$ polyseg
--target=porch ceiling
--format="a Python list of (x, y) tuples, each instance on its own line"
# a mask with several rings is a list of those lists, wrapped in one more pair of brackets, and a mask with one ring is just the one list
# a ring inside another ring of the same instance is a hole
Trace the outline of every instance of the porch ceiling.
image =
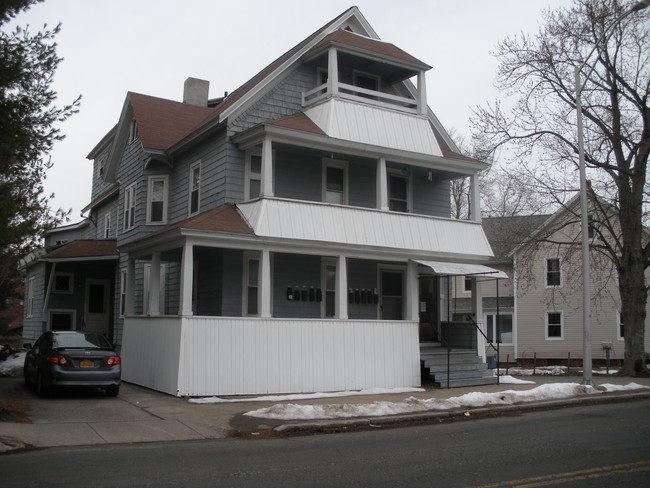
[(485, 260), (492, 256), (491, 248), (479, 223), (362, 208), (307, 202), (302, 202), (273, 198), (264, 198), (254, 201), (241, 203), (236, 205), (257, 236), (284, 240), (294, 243), (298, 241), (350, 247), (357, 247), (360, 252), (367, 252), (371, 248), (426, 258), (466, 259), (470, 261)]

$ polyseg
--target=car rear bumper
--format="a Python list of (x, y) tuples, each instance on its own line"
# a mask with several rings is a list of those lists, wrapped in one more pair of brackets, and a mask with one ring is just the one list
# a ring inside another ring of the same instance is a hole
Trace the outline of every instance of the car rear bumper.
[(119, 385), (121, 380), (121, 369), (118, 367), (107, 370), (90, 370), (86, 371), (80, 370), (69, 370), (58, 366), (52, 369), (49, 379), (49, 383), (53, 386), (92, 386), (105, 387), (115, 385)]

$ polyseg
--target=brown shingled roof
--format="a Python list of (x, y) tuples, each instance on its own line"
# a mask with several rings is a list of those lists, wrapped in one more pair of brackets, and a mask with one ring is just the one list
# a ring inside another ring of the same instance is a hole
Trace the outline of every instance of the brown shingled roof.
[(370, 52), (400, 61), (416, 65), (424, 69), (430, 69), (430, 66), (392, 44), (367, 37), (342, 29), (340, 29), (324, 37), (315, 48), (318, 48), (328, 44), (335, 44), (346, 45), (361, 50)]
[(40, 259), (47, 260), (69, 260), (81, 258), (118, 258), (116, 239), (98, 240), (87, 240), (81, 239), (68, 242), (48, 252)]
[(238, 211), (234, 205), (226, 204), (192, 217), (171, 226), (167, 230), (176, 228), (198, 230), (222, 232), (249, 235), (254, 235), (253, 231)]
[(215, 108), (201, 107), (136, 93), (130, 92), (127, 95), (132, 107), (142, 145), (145, 149), (167, 149), (192, 129), (199, 125), (215, 112)]
[(305, 132), (308, 132), (320, 135), (326, 135), (308, 116), (301, 112), (271, 121), (266, 122), (267, 125), (271, 125)]

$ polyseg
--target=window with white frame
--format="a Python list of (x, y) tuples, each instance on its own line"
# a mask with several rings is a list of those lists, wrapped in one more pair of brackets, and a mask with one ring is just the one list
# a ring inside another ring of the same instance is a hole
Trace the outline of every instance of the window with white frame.
[[(369, 90), (377, 92), (380, 88), (380, 80), (379, 76), (374, 75), (354, 70), (353, 75), (353, 84), (358, 87)], [(371, 95), (364, 93), (357, 93), (357, 95), (367, 98), (376, 98)]]
[(409, 212), (408, 197), (408, 184), (406, 176), (398, 172), (389, 172), (388, 177), (389, 203), (389, 210), (397, 212)]
[(562, 312), (546, 312), (546, 339), (563, 339), (563, 319)]
[(247, 152), (246, 172), (245, 197), (246, 200), (258, 198), (261, 193), (261, 163), (262, 159), (261, 152), (256, 150)]
[(129, 130), (129, 137), (128, 142), (130, 143), (138, 139), (139, 137), (138, 131), (137, 124), (135, 119), (132, 119), (131, 122)]
[(189, 215), (192, 215), (198, 213), (199, 209), (200, 187), (201, 169), (201, 162), (197, 161), (190, 166), (189, 173)]
[(560, 258), (546, 258), (546, 287), (554, 287), (561, 286), (561, 273)]
[(147, 215), (147, 224), (164, 224), (167, 220), (167, 188), (168, 176), (150, 176), (148, 180)]
[(125, 189), (124, 193), (123, 202), (123, 230), (127, 231), (133, 228), (135, 224), (136, 195), (136, 185), (137, 184), (133, 183)]
[(323, 182), (322, 195), (323, 201), (327, 203), (340, 204), (342, 205), (347, 204), (347, 162), (331, 159), (323, 159), (323, 171), (322, 182)]
[(74, 278), (73, 273), (65, 272), (56, 272), (54, 276), (53, 285), (53, 292), (58, 293), (66, 293), (68, 294), (73, 293), (74, 283)]
[(472, 290), (472, 277), (470, 276), (465, 276), (463, 280), (463, 292), (471, 292)]
[(126, 310), (126, 300), (127, 278), (127, 272), (123, 269), (120, 274), (120, 302), (119, 307), (120, 305), (119, 313), (120, 317), (124, 317)]
[(29, 318), (33, 317), (34, 301), (34, 277), (30, 277), (27, 282), (27, 284), (25, 314), (26, 317)]
[[(513, 344), (513, 318), (511, 313), (505, 313), (497, 315), (493, 314), (486, 314), (487, 334), (488, 338), (494, 343), (507, 344)], [(498, 323), (498, 328), (494, 325)]]
[(110, 234), (111, 216), (110, 212), (106, 214), (105, 213), (104, 222), (104, 232), (103, 236), (105, 240), (106, 239), (110, 238)]
[(330, 258), (322, 258), (322, 271), (323, 275), (322, 282), (322, 289), (324, 290), (324, 294), (321, 309), (321, 316), (324, 318), (331, 318), (335, 316), (336, 310), (336, 272), (337, 268), (335, 260)]
[(244, 316), (259, 316), (259, 265), (260, 261), (258, 256), (245, 256), (245, 289), (244, 291), (245, 304)]
[(621, 312), (617, 312), (617, 338), (622, 340), (623, 338), (624, 340), (624, 320), (623, 315)]

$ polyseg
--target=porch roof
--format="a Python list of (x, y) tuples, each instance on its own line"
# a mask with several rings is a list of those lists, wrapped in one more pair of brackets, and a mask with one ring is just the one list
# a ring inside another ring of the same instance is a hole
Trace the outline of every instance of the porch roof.
[(493, 255), (480, 223), (394, 212), (379, 211), (375, 209), (352, 207), (311, 202), (294, 201), (275, 198), (263, 198), (255, 201), (241, 203), (236, 205), (257, 236), (285, 240), (357, 248), (362, 252), (367, 252), (369, 248), (404, 255), (418, 256), (418, 258), (447, 258), (474, 261), (485, 261)]
[(502, 271), (480, 264), (472, 264), (453, 262), (430, 261), (414, 260), (413, 261), (432, 270), (434, 274), (442, 276), (473, 276), (500, 279), (506, 279), (508, 278), (507, 274)]
[(53, 262), (76, 261), (111, 260), (117, 260), (119, 257), (115, 239), (97, 240), (87, 239), (81, 239), (68, 242), (49, 251), (39, 259), (43, 261)]

